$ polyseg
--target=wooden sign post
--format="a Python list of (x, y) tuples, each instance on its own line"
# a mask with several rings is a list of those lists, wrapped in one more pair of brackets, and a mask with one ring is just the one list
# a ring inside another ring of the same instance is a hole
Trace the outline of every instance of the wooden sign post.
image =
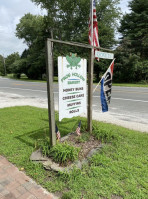
[(47, 40), (46, 46), (47, 58), (46, 60), (47, 64), (46, 62), (47, 79), (47, 85), (48, 101), (48, 109), (49, 121), (50, 137), (50, 142), (51, 146), (54, 146), (56, 143), (55, 125), (55, 118), (54, 101), (53, 84), (53, 61), (52, 42), (49, 40)]
[[(54, 101), (53, 86), (53, 63), (52, 44), (53, 42), (74, 46), (90, 49), (90, 59), (88, 71), (89, 71), (88, 78), (88, 111), (87, 115), (88, 125), (88, 129), (91, 134), (92, 130), (92, 103), (93, 85), (93, 76), (94, 58), (94, 47), (90, 45), (73, 42), (69, 42), (52, 39), (47, 39), (46, 45), (47, 61), (46, 59), (47, 71), (47, 84), (48, 102), (48, 108), (49, 120), (50, 138), (51, 146), (54, 146), (56, 143), (55, 123)], [(111, 51), (111, 50), (99, 47), (95, 47), (95, 49), (100, 49), (104, 50)]]

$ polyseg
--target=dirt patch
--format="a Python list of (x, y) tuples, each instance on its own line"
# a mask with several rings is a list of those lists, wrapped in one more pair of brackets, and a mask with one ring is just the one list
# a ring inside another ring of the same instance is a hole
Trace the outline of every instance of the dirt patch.
[[(81, 148), (81, 150), (80, 150), (78, 159), (81, 161), (86, 158), (93, 149), (97, 149), (100, 146), (101, 142), (94, 137), (95, 136), (90, 135), (87, 133), (82, 133), (81, 136), (79, 136), (75, 133), (72, 133), (68, 135), (67, 139), (66, 139), (63, 141), (62, 142), (66, 141), (69, 145), (73, 145), (72, 146)], [(86, 142), (85, 140), (85, 134), (87, 138)]]

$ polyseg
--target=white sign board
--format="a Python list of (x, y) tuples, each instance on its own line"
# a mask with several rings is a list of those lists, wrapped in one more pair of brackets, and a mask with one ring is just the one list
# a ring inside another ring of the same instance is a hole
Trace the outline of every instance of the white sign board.
[(96, 49), (95, 53), (95, 57), (99, 58), (110, 59), (114, 59), (114, 54), (113, 53), (109, 53), (98, 51)]
[(86, 82), (87, 78), (86, 74), (87, 68), (87, 63), (86, 59), (81, 59), (80, 57), (76, 57), (73, 53), (72, 56), (60, 57), (58, 57), (58, 72), (59, 92), (59, 121), (60, 121), (64, 118), (71, 118), (75, 116), (77, 116), (83, 113), (85, 113), (85, 115), (87, 110), (86, 107)]

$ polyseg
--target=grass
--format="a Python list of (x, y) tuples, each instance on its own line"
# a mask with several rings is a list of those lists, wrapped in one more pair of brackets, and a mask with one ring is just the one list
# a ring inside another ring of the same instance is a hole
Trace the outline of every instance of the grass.
[(143, 84), (145, 83), (113, 83), (113, 86), (117, 86), (128, 87), (148, 87), (148, 83)]
[[(30, 161), (29, 158), (36, 145), (37, 141), (45, 139), (48, 137), (48, 114), (47, 110), (33, 107), (26, 106), (24, 107), (13, 107), (0, 109), (0, 154), (6, 157), (19, 168), (24, 168), (26, 173), (51, 192), (60, 193), (62, 199), (80, 199), (83, 194), (84, 199), (105, 199), (103, 198), (114, 199), (120, 198), (129, 199), (146, 199), (148, 195), (148, 134), (135, 131), (124, 128), (114, 125), (98, 122), (93, 122), (94, 128), (94, 133), (99, 139), (102, 138), (103, 142), (108, 142), (109, 143), (104, 145), (103, 149), (91, 158), (90, 158), (89, 163), (83, 166), (82, 170), (74, 168), (70, 173), (56, 173), (44, 170), (41, 164), (36, 164)], [(56, 113), (56, 122), (60, 131), (62, 136), (76, 129), (80, 118), (66, 119), (62, 120), (62, 122), (58, 122), (58, 114)], [(82, 124), (86, 123), (86, 119), (81, 117)]]
[[(113, 83), (113, 86), (117, 86), (128, 87), (148, 87), (148, 83), (144, 83), (143, 82), (139, 83)], [(13, 75), (14, 74), (9, 74), (5, 77), (9, 78), (22, 81), (26, 81), (37, 82), (45, 83), (47, 81), (45, 80), (34, 80), (27, 78), (27, 76), (23, 74), (22, 74), (20, 79), (15, 78)], [(58, 77), (56, 76), (54, 76), (54, 83), (58, 83)], [(97, 85), (99, 83), (95, 81), (93, 81), (95, 82), (93, 83)]]

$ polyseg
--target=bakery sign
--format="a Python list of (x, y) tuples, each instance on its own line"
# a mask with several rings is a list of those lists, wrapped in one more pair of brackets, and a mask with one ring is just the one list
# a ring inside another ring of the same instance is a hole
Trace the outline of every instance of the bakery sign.
[(75, 116), (79, 116), (80, 114), (85, 113), (86, 115), (86, 82), (87, 78), (86, 75), (87, 67), (87, 63), (86, 59), (80, 59), (82, 58), (76, 56), (76, 54), (71, 54), (71, 56), (62, 57), (58, 57), (58, 72), (59, 92), (59, 121), (60, 121), (64, 118), (71, 118)]

